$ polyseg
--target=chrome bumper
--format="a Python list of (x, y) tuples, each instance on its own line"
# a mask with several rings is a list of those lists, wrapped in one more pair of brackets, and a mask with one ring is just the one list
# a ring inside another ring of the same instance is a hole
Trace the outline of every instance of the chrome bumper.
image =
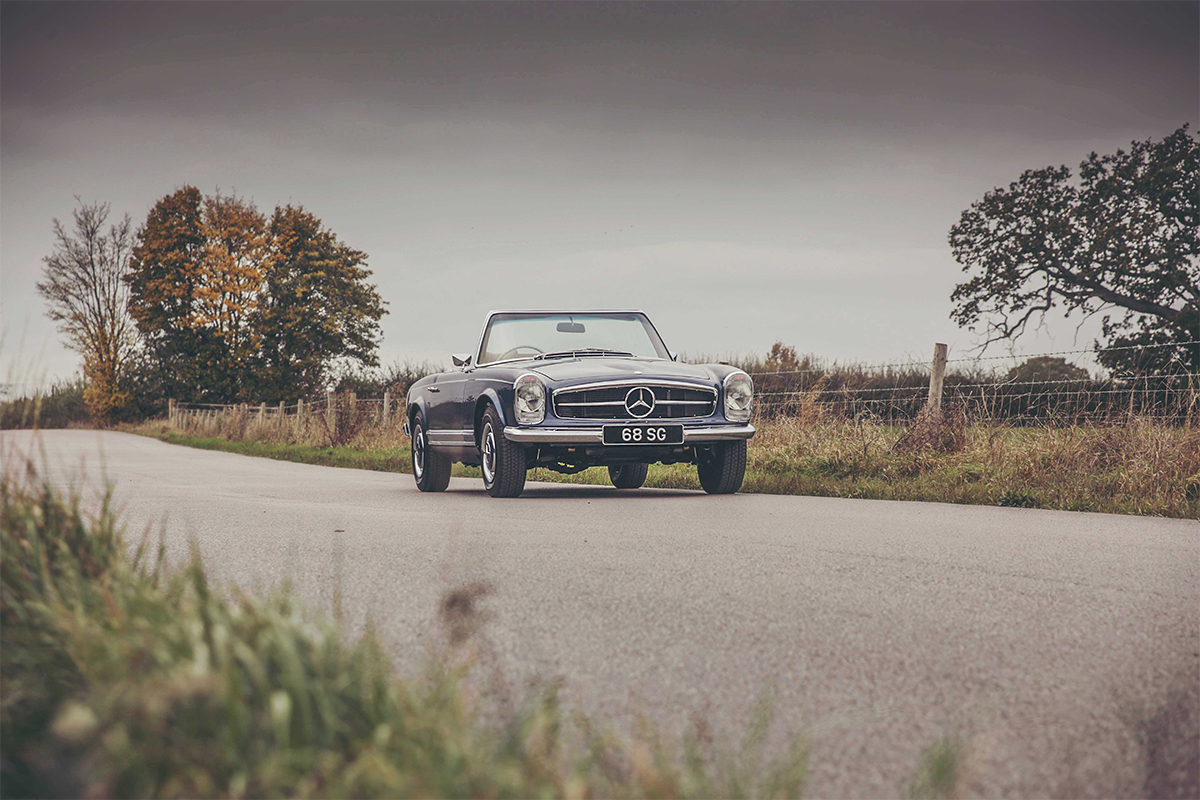
[[(603, 436), (602, 427), (572, 428), (524, 428), (508, 426), (503, 431), (506, 438), (511, 441), (524, 444), (543, 444), (588, 445), (603, 444)], [(684, 427), (684, 444), (750, 439), (756, 432), (751, 424), (739, 425), (731, 425), (696, 427)]]

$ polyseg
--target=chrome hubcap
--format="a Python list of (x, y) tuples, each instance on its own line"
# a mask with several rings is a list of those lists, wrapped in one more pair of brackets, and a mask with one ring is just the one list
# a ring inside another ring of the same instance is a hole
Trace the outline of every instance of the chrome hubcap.
[(495, 456), (496, 444), (493, 429), (490, 423), (484, 428), (483, 437), (482, 470), (485, 483), (490, 484), (494, 481), (495, 475)]
[(419, 480), (422, 476), (424, 471), (425, 451), (426, 445), (424, 432), (422, 427), (417, 426), (413, 440), (413, 466), (415, 477)]

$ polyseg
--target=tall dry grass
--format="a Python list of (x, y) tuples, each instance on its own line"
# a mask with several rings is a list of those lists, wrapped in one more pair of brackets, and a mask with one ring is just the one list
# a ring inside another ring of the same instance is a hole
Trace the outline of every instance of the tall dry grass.
[(813, 421), (791, 416), (762, 423), (751, 447), (745, 489), (749, 491), (1004, 505), (1193, 518), (1200, 516), (1200, 428), (1168, 425), (1152, 419), (1132, 418), (1119, 425), (1080, 425), (1064, 427), (1018, 427), (978, 418), (963, 425), (949, 438), (958, 446), (898, 447), (915, 428), (864, 420)]
[(393, 410), (385, 420), (382, 400), (359, 399), (352, 392), (336, 395), (331, 409), (326, 401), (298, 406), (183, 407), (167, 420), (170, 429), (182, 435), (236, 441), (321, 447), (351, 446), (368, 449), (394, 447), (406, 440), (402, 435), (403, 411)]
[[(1016, 425), (947, 407), (938, 426), (931, 427), (924, 416), (907, 426), (863, 416), (847, 420), (820, 403), (815, 394), (801, 398), (795, 414), (755, 420), (758, 433), (750, 443), (745, 492), (980, 504), (1200, 519), (1200, 425), (1172, 425), (1157, 419), (1132, 416), (1103, 423)], [(132, 430), (185, 444), (313, 463), (402, 472), (409, 471), (409, 444), (395, 415), (385, 426), (379, 414), (359, 402), (360, 413), (335, 442), (319, 417), (301, 429), (268, 413), (263, 419), (212, 416), (184, 422), (182, 426), (146, 425)], [(652, 466), (647, 487), (699, 489), (693, 466)], [(608, 484), (607, 470), (595, 468), (570, 476), (534, 469), (530, 479), (589, 484)], [(458, 466), (455, 474), (477, 476), (477, 471)]]

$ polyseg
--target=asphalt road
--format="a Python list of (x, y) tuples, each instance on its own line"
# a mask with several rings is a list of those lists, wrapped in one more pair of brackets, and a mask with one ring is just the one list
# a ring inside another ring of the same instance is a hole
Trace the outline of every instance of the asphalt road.
[[(964, 742), (967, 793), (991, 796), (1196, 796), (1200, 740), (1200, 523), (1185, 521), (1003, 508), (755, 495), (713, 497), (691, 492), (534, 484), (517, 500), (490, 499), (476, 480), (454, 479), (445, 495), (420, 495), (409, 476), (309, 466), (183, 448), (125, 434), (53, 430), (32, 450), (56, 483), (81, 486), (91, 498), (105, 479), (113, 483), (128, 528), (164, 530), (170, 553), (182, 557), (193, 537), (219, 578), (262, 590), (290, 575), (300, 598), (329, 610), (339, 589), (344, 616), (355, 628), (372, 617), (405, 672), (415, 670), (436, 632), (435, 609), (445, 591), (481, 579), (495, 586), (483, 635), (487, 650), (513, 686), (533, 676), (564, 679), (569, 703), (622, 726), (642, 713), (668, 731), (681, 731), (700, 715), (727, 735), (738, 730), (756, 697), (771, 689), (777, 696), (777, 731), (802, 731), (812, 744), (811, 796), (875, 797), (904, 795), (923, 748), (948, 734)], [(0, 433), (5, 464), (31, 448), (29, 432)]]

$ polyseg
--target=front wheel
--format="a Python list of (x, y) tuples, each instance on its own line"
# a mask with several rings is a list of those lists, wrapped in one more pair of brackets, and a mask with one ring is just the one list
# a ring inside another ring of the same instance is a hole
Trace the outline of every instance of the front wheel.
[(649, 465), (644, 463), (626, 463), (628, 464), (612, 465), (607, 468), (613, 486), (620, 489), (633, 489), (640, 488), (644, 483), (647, 477)]
[(747, 442), (742, 440), (717, 444), (711, 452), (702, 455), (697, 465), (699, 480), (704, 491), (710, 494), (728, 494), (737, 492), (743, 483), (747, 459)]
[(522, 493), (526, 479), (526, 454), (521, 446), (508, 440), (503, 433), (503, 425), (494, 407), (490, 406), (485, 410), (479, 444), (481, 468), (485, 488), (491, 497), (517, 497)]
[(413, 473), (418, 489), (423, 492), (440, 492), (446, 489), (450, 480), (452, 463), (450, 458), (433, 450), (429, 445), (427, 435), (419, 415), (412, 423), (411, 449)]

